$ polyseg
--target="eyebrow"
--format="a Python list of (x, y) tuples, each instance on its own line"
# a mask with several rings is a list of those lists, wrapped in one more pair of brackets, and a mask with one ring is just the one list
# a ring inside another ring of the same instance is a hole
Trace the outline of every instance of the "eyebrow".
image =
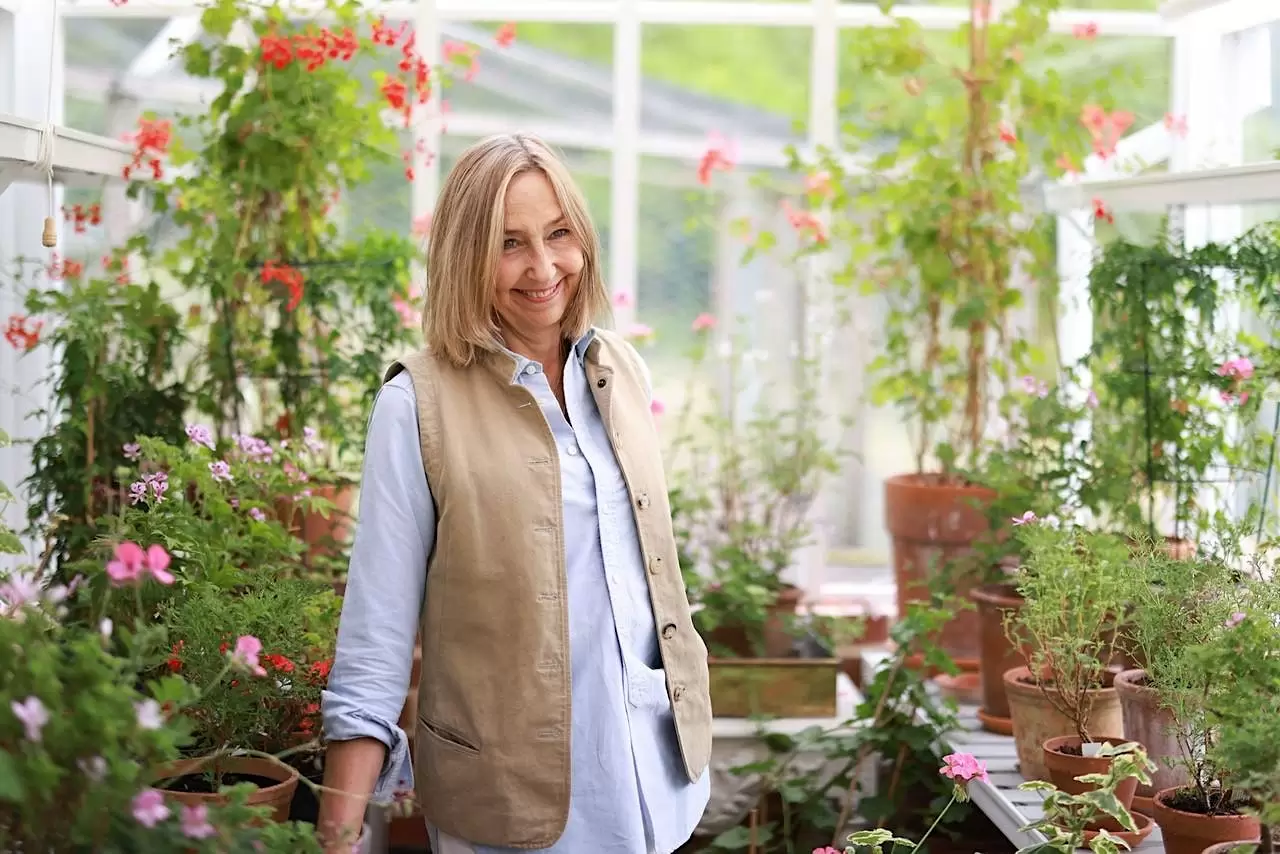
[[(568, 225), (569, 221), (567, 216), (563, 214), (549, 223), (543, 228), (548, 229)], [(523, 229), (518, 229), (504, 228), (504, 235), (523, 234)]]

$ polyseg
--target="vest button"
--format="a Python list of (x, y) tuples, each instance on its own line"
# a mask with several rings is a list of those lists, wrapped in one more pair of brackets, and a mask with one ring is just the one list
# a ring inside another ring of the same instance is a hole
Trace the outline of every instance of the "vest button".
[(638, 506), (642, 509), (648, 508), (650, 504), (650, 500), (647, 493), (641, 493), (637, 499)]
[(670, 640), (675, 636), (677, 628), (674, 623), (667, 623), (662, 628), (661, 635), (664, 640)]
[(684, 692), (684, 688), (680, 685), (676, 685), (673, 689), (673, 702), (681, 702)]
[(604, 378), (600, 378), (597, 382), (597, 388), (604, 388), (608, 381)]
[(650, 559), (649, 566), (650, 572), (655, 575), (659, 574), (662, 568), (663, 561), (661, 556), (655, 556)]

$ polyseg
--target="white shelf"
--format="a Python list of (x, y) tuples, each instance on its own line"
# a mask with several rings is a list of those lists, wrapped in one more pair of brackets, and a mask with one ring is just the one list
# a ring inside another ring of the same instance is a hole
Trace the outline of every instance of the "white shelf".
[[(132, 161), (132, 148), (126, 143), (58, 126), (55, 131), (54, 172), (55, 181), (65, 186), (99, 185), (104, 178), (122, 179), (123, 170)], [(0, 193), (13, 181), (42, 182), (47, 178), (33, 167), (39, 156), (41, 127), (39, 123), (15, 116), (0, 113)]]
[(1254, 203), (1280, 202), (1280, 160), (1248, 165), (1180, 172), (1154, 174), (1108, 180), (1083, 180), (1045, 186), (1045, 202), (1047, 209), (1060, 213), (1092, 209), (1094, 199), (1100, 199), (1109, 211), (1139, 211), (1164, 212), (1170, 207), (1182, 205), (1240, 205)]

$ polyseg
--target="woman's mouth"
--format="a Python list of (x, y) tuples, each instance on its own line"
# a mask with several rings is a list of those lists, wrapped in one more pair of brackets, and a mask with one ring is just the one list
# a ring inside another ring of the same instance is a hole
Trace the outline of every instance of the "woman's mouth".
[(550, 287), (536, 290), (516, 289), (516, 292), (527, 300), (536, 303), (545, 303), (556, 297), (562, 288), (563, 278)]

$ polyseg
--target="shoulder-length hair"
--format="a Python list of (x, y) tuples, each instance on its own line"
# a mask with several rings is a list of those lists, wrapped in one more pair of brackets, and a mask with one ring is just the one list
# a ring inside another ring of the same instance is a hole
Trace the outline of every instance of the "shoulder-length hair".
[(564, 336), (574, 341), (586, 333), (596, 319), (610, 316), (610, 302), (600, 267), (601, 248), (583, 196), (562, 160), (542, 141), (529, 133), (491, 136), (467, 148), (448, 175), (439, 196), (431, 224), (427, 264), (427, 291), (422, 326), (427, 345), (435, 354), (458, 366), (470, 365), (483, 353), (501, 348), (498, 322), (494, 308), (494, 283), (504, 235), (506, 194), (511, 181), (520, 174), (537, 170), (546, 176), (586, 258), (577, 288), (561, 322)]

